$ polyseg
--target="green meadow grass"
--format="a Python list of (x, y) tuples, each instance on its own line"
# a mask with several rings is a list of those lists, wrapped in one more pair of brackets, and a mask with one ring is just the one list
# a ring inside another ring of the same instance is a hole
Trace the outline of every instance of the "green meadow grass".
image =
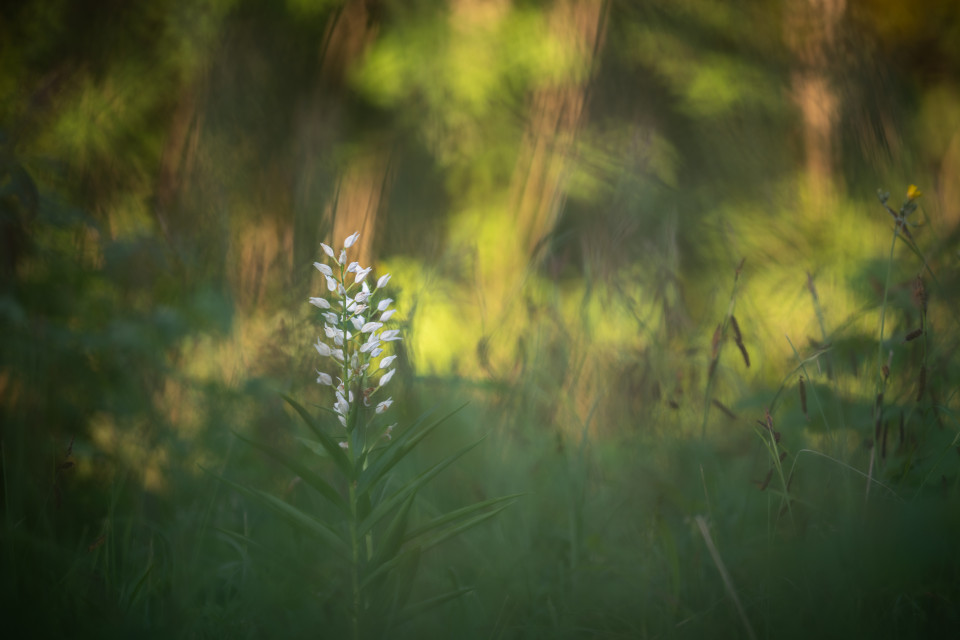
[[(960, 425), (956, 411), (960, 371), (953, 356), (958, 333), (951, 293), (958, 291), (948, 255), (909, 260), (898, 229), (889, 255), (864, 269), (881, 282), (860, 323), (831, 316), (831, 301), (817, 293), (815, 276), (808, 279), (812, 321), (824, 330), (818, 339), (795, 338), (779, 384), (736, 381), (747, 372), (747, 357), (763, 358), (749, 324), (737, 321), (737, 305), (762, 306), (740, 277), (754, 267), (748, 262), (717, 277), (716, 287), (731, 292), (713, 341), (674, 362), (666, 350), (642, 353), (653, 374), (634, 384), (628, 380), (584, 412), (552, 373), (569, 360), (557, 350), (532, 353), (523, 375), (507, 386), (401, 373), (396, 407), (399, 433), (425, 411), (456, 412), (398, 463), (384, 484), (387, 493), (469, 444), (483, 441), (419, 490), (407, 508), (411, 528), (469, 504), (521, 493), (507, 509), (422, 554), (415, 580), (393, 585), (406, 602), (428, 602), (439, 594), (461, 594), (406, 620), (353, 626), (343, 598), (353, 588), (341, 556), (242, 489), (253, 487), (324, 522), (337, 522), (337, 511), (283, 465), (243, 440), (266, 442), (295, 463), (307, 465), (335, 488), (346, 491), (330, 460), (297, 442), (310, 433), (280, 395), (306, 389), (266, 375), (239, 388), (195, 388), (205, 407), (199, 430), (188, 438), (165, 416), (141, 416), (142, 466), (125, 466), (82, 439), (59, 441), (8, 410), (3, 431), (2, 599), (6, 628), (37, 637), (263, 638), (268, 637), (501, 638), (946, 637), (960, 628), (960, 511), (958, 503)], [(147, 470), (161, 451), (167, 456), (163, 489), (146, 487)], [(680, 393), (674, 387), (673, 368), (700, 372)]]

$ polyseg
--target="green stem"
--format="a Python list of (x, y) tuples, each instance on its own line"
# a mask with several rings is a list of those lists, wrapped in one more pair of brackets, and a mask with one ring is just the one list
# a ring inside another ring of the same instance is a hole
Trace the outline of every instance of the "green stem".
[(352, 593), (353, 598), (352, 607), (352, 636), (354, 640), (359, 640), (360, 609), (361, 605), (360, 578), (360, 540), (358, 536), (358, 508), (355, 481), (351, 481), (349, 487), (349, 498), (351, 514), (351, 523), (350, 521), (352, 562), (351, 571)]

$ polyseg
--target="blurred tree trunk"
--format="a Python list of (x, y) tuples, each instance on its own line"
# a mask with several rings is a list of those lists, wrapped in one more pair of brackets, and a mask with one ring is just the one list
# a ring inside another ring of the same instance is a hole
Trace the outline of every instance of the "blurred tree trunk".
[(196, 221), (184, 213), (181, 198), (193, 172), (199, 141), (203, 127), (203, 110), (199, 107), (200, 80), (182, 89), (170, 121), (167, 137), (162, 151), (155, 193), (155, 211), (160, 228), (168, 244), (176, 251), (182, 250), (181, 243), (194, 229)]
[(357, 230), (362, 234), (351, 255), (364, 266), (369, 266), (373, 259), (372, 247), (376, 229), (376, 219), (389, 185), (390, 145), (375, 136), (364, 140), (359, 151), (339, 160), (333, 160), (335, 148), (349, 140), (350, 105), (344, 91), (345, 79), (349, 69), (359, 61), (376, 36), (378, 29), (375, 17), (376, 2), (369, 0), (348, 0), (329, 20), (321, 48), (320, 75), (317, 86), (299, 116), (295, 199), (297, 239), (294, 270), (299, 272), (303, 265), (318, 259), (319, 242), (324, 241), (338, 249), (346, 237)]
[(830, 196), (835, 186), (835, 139), (841, 101), (831, 79), (831, 61), (836, 54), (839, 26), (846, 9), (846, 0), (789, 0), (785, 7), (784, 18), (785, 40), (796, 61), (792, 77), (792, 96), (801, 114), (806, 173), (815, 199), (822, 200)]
[(514, 173), (511, 202), (517, 212), (519, 229), (531, 259), (544, 239), (553, 229), (564, 203), (564, 181), (575, 152), (576, 137), (587, 108), (587, 87), (604, 35), (607, 4), (601, 0), (557, 0), (550, 11), (549, 22), (552, 33), (558, 38), (565, 52), (572, 53), (578, 67), (573, 79), (564, 84), (538, 90), (532, 98), (527, 127)]

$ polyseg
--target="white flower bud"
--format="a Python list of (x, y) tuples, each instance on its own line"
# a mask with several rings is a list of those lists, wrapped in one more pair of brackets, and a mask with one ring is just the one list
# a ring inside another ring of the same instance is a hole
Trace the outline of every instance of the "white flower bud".
[(387, 309), (394, 300), (391, 298), (387, 298), (382, 300), (378, 303), (377, 310), (382, 312), (387, 310)]
[(335, 255), (332, 248), (324, 243), (320, 243), (321, 247), (326, 254), (331, 258), (335, 259)]
[(397, 369), (391, 369), (380, 378), (378, 385), (378, 387), (381, 387), (388, 383), (395, 373)]
[(330, 309), (331, 307), (329, 303), (325, 298), (319, 297), (310, 297), (309, 302), (315, 306), (321, 309)]
[(389, 273), (380, 277), (377, 282), (377, 289), (383, 288), (387, 284), (391, 277)]
[(386, 322), (395, 314), (396, 310), (397, 309), (390, 309), (390, 310), (383, 312), (380, 318), (381, 322)]
[(345, 239), (344, 244), (344, 249), (350, 248), (356, 242), (359, 237), (359, 232), (356, 232), (351, 235)]
[(317, 270), (321, 272), (324, 276), (332, 277), (333, 273), (332, 269), (328, 265), (318, 262), (314, 262), (313, 264)]
[(324, 385), (332, 386), (333, 382), (332, 378), (329, 374), (322, 372), (317, 371), (318, 375), (317, 382)]
[(378, 414), (385, 412), (393, 403), (392, 398), (388, 398), (388, 399), (381, 402), (377, 405), (375, 412)]
[(379, 368), (382, 369), (389, 367), (397, 357), (396, 355), (392, 355), (382, 359), (379, 364)]

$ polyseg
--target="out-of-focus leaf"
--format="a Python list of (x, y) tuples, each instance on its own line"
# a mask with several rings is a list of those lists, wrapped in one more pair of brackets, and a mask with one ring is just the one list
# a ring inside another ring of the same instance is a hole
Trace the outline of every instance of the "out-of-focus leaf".
[(394, 439), (378, 459), (360, 474), (357, 491), (362, 494), (368, 491), (377, 482), (418, 444), (443, 422), (464, 408), (465, 403), (428, 426), (422, 429), (417, 428), (425, 419), (429, 412), (420, 417), (414, 424), (398, 437)]
[(360, 525), (358, 535), (364, 535), (389, 512), (409, 496), (427, 483), (444, 469), (482, 442), (481, 439), (446, 458), (410, 481), (406, 485), (384, 501), (377, 505), (372, 512)]
[(244, 495), (256, 499), (275, 513), (281, 516), (289, 522), (314, 534), (340, 555), (347, 555), (349, 551), (348, 545), (339, 534), (320, 521), (275, 497), (265, 492), (249, 488), (218, 475), (212, 474), (218, 479)]
[(345, 514), (349, 516), (349, 508), (338, 491), (317, 474), (271, 446), (256, 442), (234, 432), (237, 437), (271, 456), (296, 474), (305, 482), (326, 498)]
[(340, 448), (339, 444), (324, 432), (305, 408), (286, 394), (282, 394), (282, 397), (293, 407), (316, 436), (322, 445), (344, 475), (352, 481), (354, 478), (354, 470), (343, 450)]

